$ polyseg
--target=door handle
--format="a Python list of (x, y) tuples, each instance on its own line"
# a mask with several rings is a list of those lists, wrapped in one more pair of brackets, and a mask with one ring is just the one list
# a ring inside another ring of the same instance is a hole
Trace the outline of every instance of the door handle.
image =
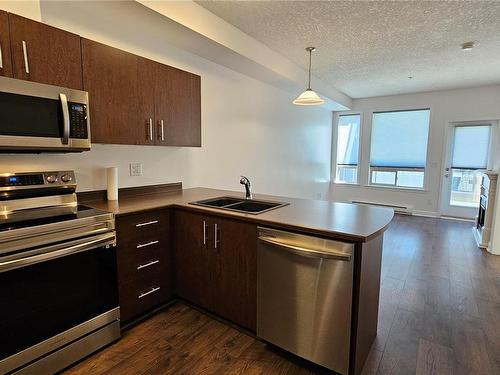
[(0, 69), (3, 69), (3, 60), (2, 49), (1, 42), (0, 44)]
[(66, 145), (69, 143), (70, 121), (68, 103), (66, 95), (64, 93), (60, 93), (59, 96), (61, 103), (62, 107), (63, 121), (63, 132), (62, 143)]
[(152, 118), (148, 118), (150, 119), (147, 122), (147, 138), (151, 141), (153, 141), (153, 122)]
[(207, 231), (208, 225), (204, 219), (203, 222), (203, 245), (206, 245), (207, 243), (208, 238), (207, 237)]
[(340, 252), (329, 251), (327, 252), (317, 249), (310, 248), (306, 248), (301, 246), (285, 243), (275, 239), (274, 237), (264, 236), (260, 236), (258, 239), (263, 242), (274, 247), (280, 248), (288, 251), (295, 254), (315, 258), (320, 258), (335, 259), (343, 261), (351, 261), (351, 255)]
[(35, 264), (40, 263), (70, 255), (95, 249), (100, 247), (107, 248), (114, 245), (116, 241), (115, 235), (113, 231), (112, 233), (105, 233), (81, 240), (73, 241), (69, 244), (61, 244), (53, 245), (38, 250), (36, 254), (28, 256), (19, 255), (17, 254), (0, 258), (0, 273), (18, 268), (26, 267)]
[(165, 140), (164, 133), (164, 120), (160, 120), (158, 123), (159, 134), (158, 137), (161, 141), (163, 141)]
[(25, 70), (26, 74), (28, 74), (30, 73), (29, 66), (28, 58), (27, 45), (26, 41), (23, 40), (22, 43), (23, 54), (24, 60)]
[(214, 228), (214, 249), (217, 249), (219, 244), (220, 244), (220, 229), (217, 223), (216, 225), (215, 223)]

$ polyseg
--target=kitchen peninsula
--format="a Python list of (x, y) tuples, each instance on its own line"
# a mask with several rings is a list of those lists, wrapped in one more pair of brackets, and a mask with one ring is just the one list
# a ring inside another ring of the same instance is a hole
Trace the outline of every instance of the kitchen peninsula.
[(192, 204), (197, 201), (220, 197), (245, 197), (241, 192), (203, 188), (182, 189), (181, 184), (169, 184), (120, 190), (120, 201), (105, 201), (103, 192), (80, 193), (80, 202), (116, 214), (118, 270), (122, 323), (131, 322), (172, 299), (178, 297), (254, 333), (258, 330), (257, 308), (258, 302), (257, 274), (259, 230), (264, 227), (351, 244), (353, 249), (352, 260), (352, 306), (350, 310), (349, 347), (345, 349), (348, 363), (345, 374), (360, 374), (377, 331), (377, 326), (383, 234), (394, 216), (392, 209), (335, 202), (280, 197), (257, 194), (254, 199), (285, 202), (285, 206), (256, 215), (204, 207)]

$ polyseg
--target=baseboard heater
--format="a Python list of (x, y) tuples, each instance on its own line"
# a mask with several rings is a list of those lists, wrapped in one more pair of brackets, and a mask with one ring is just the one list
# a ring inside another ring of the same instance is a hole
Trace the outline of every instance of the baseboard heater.
[(380, 203), (371, 202), (361, 201), (352, 200), (351, 203), (367, 205), (383, 207), (393, 208), (396, 213), (401, 214), (407, 215), (411, 215), (413, 214), (410, 208), (404, 206), (392, 205)]

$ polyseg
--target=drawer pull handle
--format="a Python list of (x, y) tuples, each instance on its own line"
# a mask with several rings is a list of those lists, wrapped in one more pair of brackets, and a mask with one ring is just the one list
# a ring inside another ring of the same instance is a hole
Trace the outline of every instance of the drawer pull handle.
[(159, 263), (159, 260), (153, 260), (155, 261), (148, 262), (148, 263), (137, 266), (137, 270), (138, 270), (149, 267), (155, 264)]
[(160, 287), (152, 287), (149, 291), (140, 293), (138, 297), (140, 299), (148, 295), (156, 292), (160, 290)]
[(158, 220), (151, 220), (153, 221), (143, 222), (145, 223), (140, 223), (135, 225), (136, 227), (140, 227), (156, 224), (158, 223)]
[(153, 240), (155, 241), (146, 242), (148, 243), (139, 244), (135, 247), (139, 249), (140, 248), (146, 247), (157, 244), (160, 242), (157, 240)]

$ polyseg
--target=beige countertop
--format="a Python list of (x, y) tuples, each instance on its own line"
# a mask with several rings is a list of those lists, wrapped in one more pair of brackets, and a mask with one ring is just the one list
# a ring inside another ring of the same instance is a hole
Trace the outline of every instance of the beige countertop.
[(393, 209), (319, 200), (312, 200), (255, 194), (253, 198), (290, 203), (289, 205), (256, 215), (198, 206), (190, 204), (190, 202), (222, 196), (245, 197), (242, 193), (238, 192), (205, 188), (191, 188), (165, 193), (156, 193), (125, 197), (115, 201), (100, 200), (87, 202), (83, 204), (111, 212), (118, 216), (160, 208), (175, 207), (216, 215), (229, 217), (263, 225), (304, 232), (341, 239), (362, 242), (372, 239), (383, 233), (392, 220), (394, 213)]

